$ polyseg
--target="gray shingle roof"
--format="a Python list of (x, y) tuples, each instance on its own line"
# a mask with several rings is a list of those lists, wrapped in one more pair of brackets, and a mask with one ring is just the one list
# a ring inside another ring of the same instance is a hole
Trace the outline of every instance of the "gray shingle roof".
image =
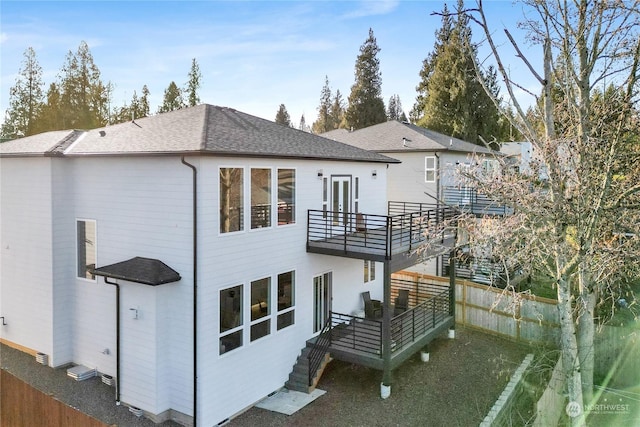
[(181, 277), (178, 272), (172, 269), (164, 263), (156, 259), (137, 257), (128, 260), (94, 269), (93, 274), (101, 276), (154, 286), (179, 281)]
[(492, 153), (489, 149), (452, 137), (407, 123), (396, 121), (389, 121), (351, 132), (342, 129), (332, 131), (322, 134), (323, 136), (361, 148), (381, 153), (387, 153), (417, 151), (450, 151), (470, 153)]
[(377, 153), (360, 149), (356, 147), (278, 124), (228, 108), (205, 104), (88, 131), (63, 131), (49, 132), (0, 144), (0, 156), (33, 154), (74, 156), (79, 155), (129, 155), (152, 154), (209, 154), (225, 156), (244, 156), (340, 160), (393, 163), (398, 161)]

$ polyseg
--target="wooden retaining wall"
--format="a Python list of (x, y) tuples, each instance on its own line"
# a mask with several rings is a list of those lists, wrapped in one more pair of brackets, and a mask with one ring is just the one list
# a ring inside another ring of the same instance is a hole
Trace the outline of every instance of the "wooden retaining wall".
[[(557, 345), (559, 341), (559, 326), (556, 300), (528, 295), (512, 294), (501, 289), (461, 279), (456, 279), (456, 323), (468, 327), (477, 329), (487, 333), (533, 344)], [(392, 278), (401, 280), (432, 284), (449, 284), (449, 279), (444, 277), (432, 276), (406, 271), (393, 273)]]
[(0, 418), (2, 427), (20, 427), (24, 426), (57, 427), (79, 426), (88, 427), (108, 427), (107, 425), (71, 407), (36, 389), (4, 370), (0, 370)]

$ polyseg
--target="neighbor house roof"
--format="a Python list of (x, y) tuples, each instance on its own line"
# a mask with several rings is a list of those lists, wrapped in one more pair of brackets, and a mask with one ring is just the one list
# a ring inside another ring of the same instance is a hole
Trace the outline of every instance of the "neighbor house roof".
[(48, 155), (53, 156), (182, 154), (319, 159), (395, 163), (399, 161), (380, 154), (364, 150), (310, 133), (301, 131), (225, 107), (203, 104), (197, 106), (86, 131), (54, 131), (10, 141), (0, 144), (0, 156)]
[(323, 133), (322, 136), (352, 145), (361, 148), (381, 153), (413, 152), (430, 151), (451, 151), (469, 153), (493, 153), (488, 149), (478, 145), (404, 122), (392, 120), (350, 132), (343, 129), (339, 129)]
[(178, 281), (182, 278), (178, 273), (160, 260), (140, 257), (135, 257), (128, 260), (105, 266), (94, 269), (92, 273), (96, 275), (154, 286)]

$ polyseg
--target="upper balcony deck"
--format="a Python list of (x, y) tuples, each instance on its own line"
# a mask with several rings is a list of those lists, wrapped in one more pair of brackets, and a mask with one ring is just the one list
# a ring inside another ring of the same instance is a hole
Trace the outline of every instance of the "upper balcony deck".
[(409, 259), (415, 255), (415, 249), (428, 241), (432, 243), (426, 253), (421, 255), (425, 258), (438, 255), (451, 248), (455, 240), (455, 230), (451, 228), (442, 228), (442, 225), (454, 219), (458, 211), (451, 207), (440, 207), (431, 204), (403, 202), (388, 202), (388, 215), (382, 215), (314, 210), (308, 210), (307, 235), (307, 252), (379, 261), (394, 260), (400, 262), (404, 260), (410, 263)]
[(445, 203), (450, 206), (456, 207), (459, 211), (472, 214), (477, 216), (494, 215), (504, 216), (513, 214), (513, 208), (497, 202), (486, 195), (478, 192), (476, 188), (467, 186), (445, 186), (442, 190), (442, 198)]

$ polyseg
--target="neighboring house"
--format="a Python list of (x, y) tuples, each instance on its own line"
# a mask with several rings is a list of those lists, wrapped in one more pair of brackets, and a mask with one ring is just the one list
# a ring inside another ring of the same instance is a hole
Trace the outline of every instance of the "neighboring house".
[[(115, 401), (139, 408), (154, 421), (173, 419), (185, 424), (212, 426), (223, 422), (286, 384), (292, 389), (311, 389), (328, 356), (383, 370), (383, 385), (390, 386), (393, 369), (454, 323), (453, 288), (391, 282), (391, 273), (416, 263), (411, 250), (424, 241), (421, 230), (410, 226), (412, 218), (434, 213), (433, 218), (450, 216), (450, 208), (387, 202), (387, 179), (398, 160), (277, 124), (227, 108), (202, 105), (93, 130), (49, 132), (0, 144), (0, 312), (5, 324), (0, 326), (0, 341), (25, 351), (46, 354), (52, 368), (74, 363), (116, 377)], [(363, 302), (364, 291), (380, 302), (371, 314)], [(450, 245), (455, 236), (446, 236), (441, 245)]]
[[(473, 186), (467, 185), (457, 172), (472, 168), (471, 161), (475, 162), (477, 158), (482, 158), (482, 169), (488, 173), (496, 173), (498, 164), (494, 157), (496, 153), (484, 147), (404, 122), (396, 121), (388, 121), (376, 125), (350, 132), (344, 129), (340, 129), (321, 134), (328, 138), (398, 159), (401, 163), (389, 165), (388, 175), (387, 198), (391, 200), (409, 200), (435, 204), (439, 206), (448, 205), (477, 215), (494, 214), (503, 214), (506, 208), (496, 204), (477, 192)], [(412, 269), (427, 274), (448, 275), (446, 258), (436, 258)]]
[(540, 163), (540, 159), (535, 150), (531, 142), (527, 141), (520, 142), (506, 142), (501, 144), (500, 152), (504, 155), (504, 161), (505, 165), (514, 171), (526, 175), (531, 175), (536, 170), (540, 180), (544, 180), (548, 179), (546, 165)]

